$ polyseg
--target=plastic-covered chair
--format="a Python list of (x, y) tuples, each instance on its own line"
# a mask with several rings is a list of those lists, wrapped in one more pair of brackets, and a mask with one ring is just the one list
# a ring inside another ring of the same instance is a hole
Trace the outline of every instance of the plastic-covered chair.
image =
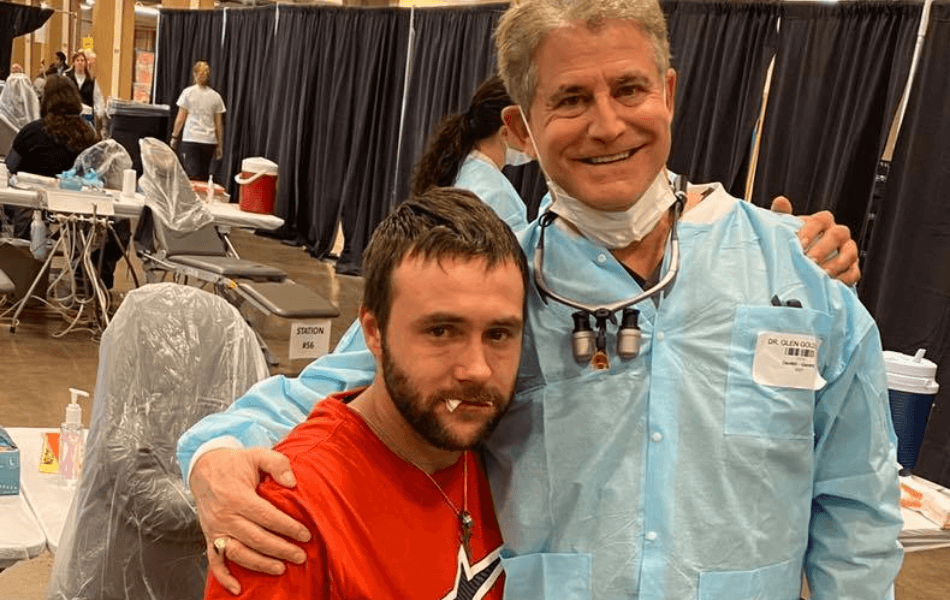
[(10, 75), (7, 79), (0, 94), (0, 113), (17, 131), (27, 124), (40, 118), (40, 103), (33, 84), (25, 74), (16, 73)]
[[(137, 252), (149, 282), (161, 280), (170, 275), (179, 283), (195, 283), (224, 297), (246, 315), (250, 310), (287, 320), (327, 319), (339, 316), (337, 308), (320, 295), (292, 281), (282, 269), (240, 258), (226, 233), (214, 226), (212, 217), (206, 207), (196, 195), (175, 153), (161, 141), (151, 138), (140, 140), (144, 174), (140, 181), (146, 200), (135, 234)], [(269, 350), (264, 340), (259, 338), (270, 365), (277, 365), (277, 359)]]
[(47, 598), (58, 600), (184, 600), (202, 597), (206, 574), (203, 539), (190, 493), (183, 483), (175, 455), (178, 436), (206, 414), (224, 410), (251, 385), (267, 375), (267, 368), (255, 335), (236, 310), (223, 299), (196, 288), (170, 283), (146, 285), (127, 294), (101, 340), (98, 372), (84, 467), (56, 555)]
[(132, 168), (132, 160), (127, 150), (113, 139), (105, 139), (82, 151), (74, 162), (74, 167), (77, 176), (81, 177), (90, 172), (95, 172), (103, 182), (105, 188), (117, 190), (122, 190), (124, 170)]

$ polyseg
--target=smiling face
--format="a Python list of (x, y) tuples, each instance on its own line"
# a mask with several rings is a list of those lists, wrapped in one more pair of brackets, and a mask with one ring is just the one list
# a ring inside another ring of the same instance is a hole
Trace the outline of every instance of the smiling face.
[[(411, 257), (403, 261), (393, 273), (393, 303), (385, 331), (380, 331), (372, 314), (361, 315), (369, 347), (377, 355), (388, 395), (403, 418), (425, 443), (442, 450), (460, 450), (473, 447), (488, 435), (508, 407), (513, 393), (519, 363), (523, 322), (524, 283), (521, 271), (513, 261), (508, 261), (487, 270), (483, 259), (468, 260), (445, 258), (438, 261)], [(451, 410), (447, 400), (461, 401)]]
[[(568, 25), (549, 33), (536, 51), (537, 81), (528, 121), (537, 146), (541, 164), (549, 176), (568, 193), (596, 209), (607, 211), (627, 210), (644, 193), (664, 166), (669, 154), (676, 74), (671, 70), (659, 73), (651, 40), (632, 22), (614, 20), (593, 31), (585, 24)], [(516, 108), (506, 114), (506, 124), (527, 136)], [(531, 142), (526, 139), (523, 147), (532, 148)]]

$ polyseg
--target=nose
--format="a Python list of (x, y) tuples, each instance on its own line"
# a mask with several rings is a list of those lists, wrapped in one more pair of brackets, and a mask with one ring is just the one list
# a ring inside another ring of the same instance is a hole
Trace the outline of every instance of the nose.
[(454, 374), (457, 381), (463, 382), (486, 383), (492, 375), (492, 369), (489, 362), (485, 342), (479, 337), (474, 337), (460, 349), (456, 362)]
[(609, 142), (620, 136), (625, 128), (625, 124), (618, 110), (617, 102), (608, 95), (598, 95), (595, 99), (591, 112), (591, 120), (588, 127), (588, 132), (591, 137), (602, 142)]

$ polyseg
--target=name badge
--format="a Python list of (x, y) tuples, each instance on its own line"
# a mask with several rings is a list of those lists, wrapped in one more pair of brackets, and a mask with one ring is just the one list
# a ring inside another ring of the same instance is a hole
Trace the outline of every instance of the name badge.
[(758, 335), (753, 364), (753, 380), (760, 385), (798, 389), (817, 390), (824, 386), (826, 382), (817, 370), (817, 358), (820, 340), (814, 336), (767, 332)]

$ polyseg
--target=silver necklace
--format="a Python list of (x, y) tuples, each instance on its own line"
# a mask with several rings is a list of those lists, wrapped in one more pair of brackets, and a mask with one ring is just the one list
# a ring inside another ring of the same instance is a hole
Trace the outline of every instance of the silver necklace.
[(468, 450), (462, 452), (463, 470), (463, 506), (461, 510), (452, 501), (435, 479), (424, 469), (401, 453), (391, 439), (365, 414), (360, 411), (356, 410), (373, 433), (395, 454), (402, 460), (415, 468), (426, 476), (440, 493), (446, 503), (457, 516), (461, 532), (461, 544), (470, 563), (474, 559), (471, 547), (471, 540), (475, 523), (474, 519), (468, 509), (468, 479), (467, 472)]

